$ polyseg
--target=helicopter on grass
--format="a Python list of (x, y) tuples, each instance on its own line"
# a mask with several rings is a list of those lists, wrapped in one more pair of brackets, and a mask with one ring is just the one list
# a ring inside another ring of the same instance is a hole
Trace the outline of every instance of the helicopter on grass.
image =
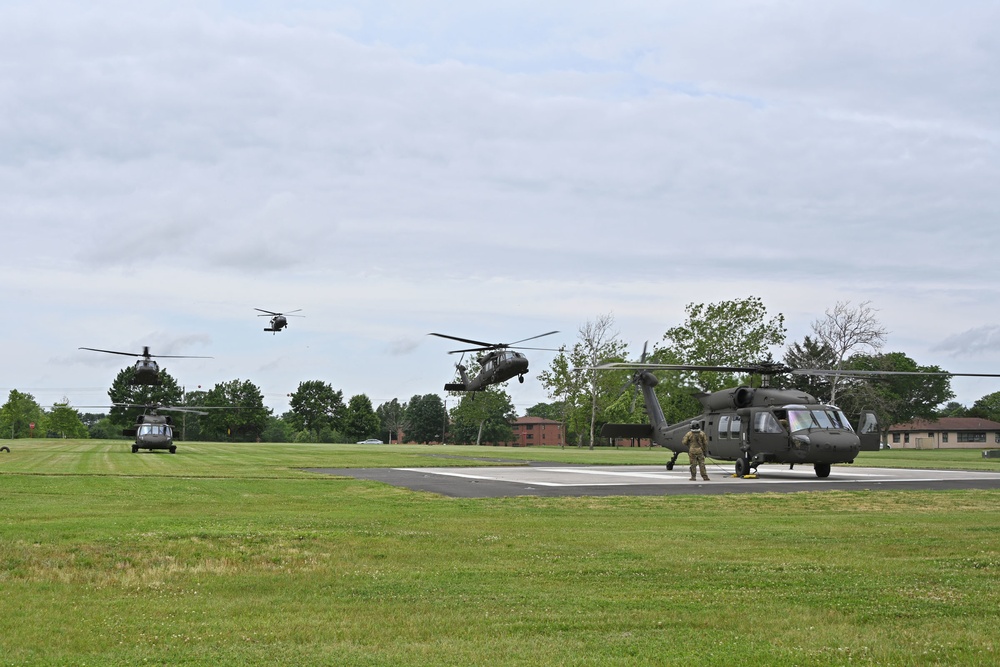
[(489, 343), (437, 333), (430, 333), (430, 335), (471, 344), (478, 347), (450, 351), (449, 354), (461, 353), (472, 352), (486, 352), (477, 359), (481, 370), (475, 377), (470, 379), (467, 374), (467, 367), (460, 362), (456, 366), (462, 382), (449, 383), (444, 386), (445, 391), (466, 392), (481, 391), (491, 385), (504, 382), (516, 376), (520, 383), (524, 383), (524, 376), (528, 369), (528, 361), (525, 355), (513, 350), (518, 349), (558, 351), (550, 348), (523, 347), (517, 344), (558, 333), (558, 331), (552, 331), (509, 343)]
[(137, 385), (157, 385), (161, 384), (159, 376), (159, 367), (152, 357), (163, 358), (199, 358), (204, 359), (213, 357), (180, 355), (151, 355), (148, 346), (144, 346), (142, 353), (132, 353), (84, 347), (78, 349), (121, 355), (142, 357), (136, 361), (133, 371), (133, 376), (130, 384)]
[[(872, 371), (800, 369), (771, 361), (741, 366), (713, 366), (647, 363), (645, 346), (639, 362), (615, 362), (594, 366), (595, 370), (627, 369), (635, 371), (623, 390), (631, 385), (642, 393), (649, 424), (605, 424), (599, 434), (604, 438), (646, 438), (672, 451), (673, 455), (666, 467), (671, 471), (680, 453), (688, 451), (681, 440), (695, 423), (708, 437), (707, 457), (735, 462), (735, 476), (742, 477), (753, 476), (761, 463), (812, 464), (817, 478), (828, 478), (832, 464), (853, 463), (860, 451), (878, 451), (881, 443), (880, 427), (876, 414), (869, 410), (862, 410), (856, 429), (839, 407), (822, 403), (812, 395), (801, 390), (771, 388), (769, 384), (770, 377), (781, 374), (866, 377), (884, 375), (927, 375), (993, 377), (998, 375), (937, 372)], [(667, 423), (654, 390), (659, 381), (653, 370), (745, 373), (762, 376), (761, 387), (745, 386), (695, 394), (703, 409), (702, 414), (672, 425)]]
[(173, 421), (171, 415), (160, 415), (159, 411), (165, 411), (184, 412), (201, 415), (209, 414), (202, 410), (183, 407), (151, 405), (145, 406), (138, 406), (126, 405), (125, 407), (143, 407), (143, 412), (136, 417), (136, 422), (133, 428), (123, 429), (122, 434), (128, 437), (134, 437), (135, 441), (131, 448), (132, 453), (137, 453), (139, 449), (156, 450), (167, 449), (172, 455), (177, 451), (173, 439)]
[(305, 316), (292, 314), (302, 311), (298, 309), (285, 313), (281, 313), (264, 310), (265, 309), (253, 308), (263, 313), (259, 317), (271, 316), (269, 327), (264, 328), (264, 331), (268, 331), (273, 333), (277, 333), (288, 326), (287, 317), (305, 317)]

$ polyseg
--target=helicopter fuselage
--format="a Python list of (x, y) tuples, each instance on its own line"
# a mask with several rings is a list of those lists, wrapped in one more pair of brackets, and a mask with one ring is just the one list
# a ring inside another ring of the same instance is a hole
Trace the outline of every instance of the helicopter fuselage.
[(270, 322), (270, 326), (263, 330), (277, 333), (276, 332), (280, 331), (287, 326), (287, 319), (285, 316), (282, 315), (271, 318)]
[(504, 382), (516, 376), (522, 383), (524, 375), (528, 370), (528, 361), (524, 354), (508, 349), (502, 349), (489, 352), (478, 359), (481, 369), (475, 378), (469, 379), (465, 373), (465, 367), (460, 365), (458, 367), (463, 379), (463, 383), (448, 384), (444, 388), (449, 391), (481, 391), (491, 385)]
[(157, 385), (161, 384), (159, 376), (159, 368), (157, 363), (151, 359), (143, 359), (136, 360), (133, 373), (132, 384), (149, 385)]

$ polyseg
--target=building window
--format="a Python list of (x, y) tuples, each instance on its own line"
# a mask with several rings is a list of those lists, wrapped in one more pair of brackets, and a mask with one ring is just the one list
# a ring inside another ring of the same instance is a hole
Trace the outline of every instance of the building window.
[(909, 433), (905, 433), (907, 434), (904, 434), (904, 443), (909, 443), (910, 439)]
[(533, 428), (533, 424), (526, 424), (525, 427), (526, 430), (532, 430)]
[(949, 435), (947, 432), (943, 432), (942, 435), (942, 443), (948, 443), (949, 441)]
[(986, 432), (959, 432), (957, 435), (957, 442), (962, 443), (986, 443)]
[(894, 444), (898, 444), (900, 441), (900, 434), (898, 433), (893, 433), (892, 436), (892, 440)]
[(528, 433), (527, 435), (526, 433), (526, 439), (530, 440), (533, 439), (533, 434)]

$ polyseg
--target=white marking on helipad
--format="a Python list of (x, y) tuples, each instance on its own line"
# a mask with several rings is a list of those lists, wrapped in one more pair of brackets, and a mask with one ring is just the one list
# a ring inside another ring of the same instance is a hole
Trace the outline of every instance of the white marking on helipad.
[[(409, 472), (453, 477), (479, 481), (490, 481), (550, 487), (605, 486), (625, 486), (635, 484), (688, 484), (689, 480), (687, 466), (668, 472), (657, 466), (617, 467), (555, 467), (506, 466), (479, 468), (401, 468), (397, 470)], [(934, 482), (953, 477), (976, 478), (983, 476), (969, 471), (862, 468), (835, 467), (829, 476), (843, 482)], [(726, 483), (783, 484), (810, 482), (823, 483), (811, 468), (797, 470), (777, 467), (761, 468), (759, 477), (744, 481), (729, 474), (724, 474), (717, 468), (710, 468), (711, 480), (699, 480), (699, 484)], [(985, 477), (995, 477), (996, 473), (987, 473)]]

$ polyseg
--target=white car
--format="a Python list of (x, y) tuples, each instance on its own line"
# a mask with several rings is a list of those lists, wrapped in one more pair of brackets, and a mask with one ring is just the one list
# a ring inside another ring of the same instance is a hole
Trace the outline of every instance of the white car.
[(367, 439), (362, 441), (358, 441), (356, 444), (383, 444), (383, 441), (379, 439)]

